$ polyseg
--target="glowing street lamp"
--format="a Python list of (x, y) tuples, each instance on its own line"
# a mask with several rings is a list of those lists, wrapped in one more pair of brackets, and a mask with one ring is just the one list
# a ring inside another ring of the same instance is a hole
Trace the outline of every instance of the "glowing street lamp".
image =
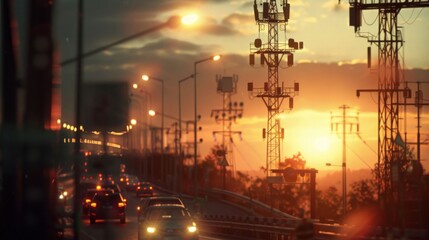
[(188, 14), (190, 15), (183, 16), (181, 19), (181, 23), (185, 25), (190, 25), (195, 23), (198, 19), (198, 15), (196, 14)]
[[(162, 86), (162, 94), (161, 99), (162, 97), (161, 110), (161, 172), (163, 171), (164, 167), (164, 123), (164, 99), (164, 80), (150, 76), (149, 76), (145, 74), (140, 78), (144, 81), (154, 80), (160, 82)], [(155, 116), (155, 111), (151, 110), (149, 112), (150, 117), (151, 116)]]
[(149, 116), (153, 116), (152, 117), (156, 115), (156, 112), (153, 110), (149, 110), (148, 112)]
[[(81, 54), (80, 55), (82, 59), (104, 51), (110, 48), (115, 46), (129, 41), (164, 28), (178, 28), (181, 24), (186, 25), (190, 25), (195, 23), (198, 19), (198, 15), (194, 14), (190, 14), (183, 16), (172, 16), (166, 21), (160, 24), (150, 28), (142, 31), (130, 36), (116, 41), (106, 45)], [(77, 61), (79, 57), (74, 57), (61, 62), (61, 67)]]
[(193, 73), (194, 81), (194, 184), (195, 188), (194, 190), (195, 196), (197, 196), (198, 190), (197, 165), (198, 164), (197, 159), (197, 107), (197, 65), (200, 63), (212, 60), (212, 61), (216, 61), (220, 60), (221, 56), (222, 55), (215, 55), (210, 57), (199, 60), (195, 62), (194, 63), (194, 75)]
[(131, 119), (130, 121), (131, 125), (136, 125), (137, 124), (137, 120), (135, 119)]
[[(143, 74), (145, 75), (142, 75), (141, 79), (144, 81), (154, 80), (160, 82), (162, 86), (162, 94), (161, 99), (162, 97), (161, 115), (162, 115), (161, 118), (161, 158), (163, 158), (164, 153), (163, 149), (164, 143), (164, 80), (158, 78), (152, 77), (148, 76), (150, 75)], [(155, 111), (152, 110), (154, 115), (155, 115)]]

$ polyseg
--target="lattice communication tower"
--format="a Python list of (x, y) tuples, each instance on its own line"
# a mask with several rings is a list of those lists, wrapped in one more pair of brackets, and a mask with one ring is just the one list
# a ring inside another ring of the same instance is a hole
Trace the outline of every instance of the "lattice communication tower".
[[(402, 149), (406, 148), (406, 143), (401, 145), (400, 124), (400, 111), (399, 107), (404, 104), (405, 98), (410, 98), (411, 94), (410, 89), (403, 87), (404, 82), (399, 52), (404, 43), (402, 32), (397, 19), (401, 9), (429, 7), (429, 0), (350, 0), (350, 26), (354, 26), (357, 36), (367, 38), (369, 43), (374, 44), (378, 47), (378, 89), (358, 90), (357, 93), (358, 97), (361, 92), (378, 92), (378, 164), (377, 173), (378, 193), (380, 204), (384, 211), (385, 220), (391, 225), (401, 225), (402, 218), (404, 207), (400, 205), (401, 199), (400, 189), (403, 182), (403, 170), (404, 154)], [(362, 24), (362, 10), (374, 10), (378, 11), (378, 35), (373, 35), (359, 31)], [(368, 47), (368, 66), (370, 67), (371, 52)]]
[(235, 174), (235, 161), (233, 153), (233, 144), (234, 146), (233, 136), (238, 134), (241, 139), (242, 133), (241, 131), (233, 131), (232, 126), (238, 119), (242, 118), (243, 114), (243, 102), (232, 102), (232, 95), (237, 94), (237, 87), (238, 77), (237, 75), (229, 76), (224, 76), (216, 75), (217, 87), (217, 92), (222, 95), (223, 101), (223, 105), (222, 109), (213, 109), (211, 113), (211, 117), (214, 117), (216, 122), (217, 123), (222, 125), (222, 131), (213, 131), (213, 135), (215, 138), (217, 134), (220, 134), (222, 138), (222, 151), (218, 153), (218, 157), (222, 160), (218, 164), (224, 167), (229, 166), (233, 169), (232, 173)]
[[(286, 42), (286, 29), (290, 13), (290, 5), (287, 0), (278, 1), (274, 0), (266, 0), (258, 1), (254, 0), (254, 16), (259, 28), (259, 37), (255, 39), (254, 43), (250, 45), (250, 51), (249, 62), (252, 67), (255, 63), (255, 55), (260, 55), (260, 65), (267, 65), (268, 71), (268, 79), (262, 88), (254, 88), (253, 82), (248, 82), (248, 90), (251, 95), (262, 99), (268, 110), (268, 117), (267, 128), (263, 130), (263, 137), (267, 139), (266, 160), (266, 166), (267, 176), (272, 175), (271, 170), (278, 168), (281, 157), (281, 141), (284, 137), (284, 130), (280, 125), (279, 114), (281, 111), (281, 106), (285, 98), (289, 98), (289, 109), (293, 109), (293, 97), (299, 92), (299, 84), (295, 82), (293, 87), (285, 87), (283, 82), (279, 83), (279, 73), (278, 68), (282, 61), (283, 57), (287, 57), (287, 67), (293, 66), (293, 55), (294, 51), (303, 48), (303, 42), (296, 42), (290, 37)], [(267, 39), (265, 43), (261, 38), (261, 33), (267, 29)], [(279, 32), (284, 33), (284, 42), (279, 42)], [(259, 10), (262, 6), (262, 11)]]

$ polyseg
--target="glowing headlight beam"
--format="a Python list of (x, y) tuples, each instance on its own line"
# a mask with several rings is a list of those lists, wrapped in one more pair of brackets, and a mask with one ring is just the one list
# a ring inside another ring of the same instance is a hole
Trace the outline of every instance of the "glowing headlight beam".
[(189, 226), (188, 228), (188, 232), (192, 233), (196, 232), (197, 229), (196, 226)]
[(157, 228), (151, 227), (147, 227), (147, 229), (146, 229), (148, 233), (155, 233), (156, 229)]

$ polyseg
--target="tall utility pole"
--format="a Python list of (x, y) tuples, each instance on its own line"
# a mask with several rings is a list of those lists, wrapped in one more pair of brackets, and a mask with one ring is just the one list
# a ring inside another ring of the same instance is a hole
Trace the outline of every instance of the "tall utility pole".
[[(299, 84), (295, 83), (293, 88), (285, 87), (283, 83), (279, 84), (279, 78), (278, 69), (284, 56), (287, 56), (287, 67), (293, 66), (293, 51), (303, 48), (303, 42), (296, 42), (291, 38), (284, 42), (279, 42), (279, 31), (283, 31), (286, 37), (286, 29), (289, 18), (290, 10), (290, 4), (285, 0), (281, 0), (279, 5), (276, 0), (264, 0), (258, 1), (262, 8), (262, 12), (259, 11), (257, 1), (254, 1), (254, 12), (255, 20), (259, 27), (259, 36), (262, 30), (268, 29), (267, 42), (263, 43), (262, 38), (256, 38), (250, 49), (250, 65), (254, 66), (255, 60), (255, 54), (260, 55), (260, 61), (261, 65), (267, 64), (268, 70), (268, 81), (264, 83), (264, 88), (254, 88), (252, 82), (248, 83), (248, 91), (253, 95), (257, 97), (262, 98), (268, 110), (268, 119), (267, 128), (263, 130), (263, 136), (267, 138), (266, 161), (266, 165), (267, 177), (272, 174), (271, 169), (277, 169), (281, 158), (281, 140), (283, 136), (283, 130), (280, 125), (280, 121), (278, 116), (281, 111), (281, 106), (285, 98), (289, 98), (289, 108), (293, 109), (293, 98), (299, 90)], [(283, 10), (279, 12), (279, 8)]]
[[(359, 121), (358, 112), (356, 116), (347, 116), (347, 110), (350, 107), (346, 105), (343, 105), (338, 108), (342, 109), (342, 116), (337, 116), (331, 115), (331, 131), (338, 131), (338, 125), (341, 124), (342, 126), (342, 183), (342, 197), (343, 217), (343, 221), (345, 220), (347, 213), (347, 176), (346, 171), (347, 173), (346, 156), (346, 137), (347, 133), (346, 129), (346, 125), (350, 125), (350, 129), (349, 133), (352, 133), (353, 126), (356, 126), (357, 133), (359, 133)], [(337, 118), (340, 121), (336, 121)], [(334, 128), (335, 125), (335, 130)]]
[[(415, 94), (415, 99), (414, 103), (409, 103), (405, 102), (400, 105), (409, 106), (413, 106), (416, 108), (417, 114), (417, 141), (413, 143), (407, 141), (407, 133), (405, 133), (405, 142), (407, 142), (407, 144), (416, 144), (417, 148), (416, 153), (417, 151), (417, 155), (416, 157), (419, 164), (421, 163), (421, 145), (427, 143), (422, 143), (421, 140), (421, 115), (422, 107), (424, 106), (428, 106), (429, 104), (423, 102), (423, 92), (420, 87), (421, 84), (426, 84), (429, 82), (418, 82), (406, 81), (405, 84), (405, 88), (408, 89), (408, 84), (412, 84), (412, 83), (417, 85), (417, 88)], [(410, 93), (411, 95), (411, 91), (410, 89)]]
[(237, 93), (237, 88), (238, 76), (234, 75), (233, 77), (223, 77), (218, 75), (216, 78), (217, 84), (217, 92), (223, 96), (223, 109), (213, 109), (210, 116), (215, 118), (216, 122), (222, 124), (222, 131), (213, 131), (213, 135), (220, 134), (222, 135), (222, 150), (217, 155), (220, 159), (219, 164), (223, 169), (223, 187), (225, 190), (226, 184), (226, 166), (232, 166), (233, 172), (235, 174), (235, 163), (233, 155), (233, 135), (237, 134), (241, 136), (241, 131), (232, 131), (232, 125), (237, 119), (242, 117), (243, 113), (243, 103), (232, 102), (231, 99), (232, 95)]
[[(402, 180), (400, 165), (403, 159), (401, 152), (401, 146), (395, 140), (400, 139), (400, 124), (399, 107), (405, 98), (411, 97), (406, 89), (401, 89), (401, 84), (403, 84), (401, 64), (399, 56), (399, 51), (403, 45), (403, 38), (401, 28), (398, 24), (397, 19), (401, 9), (408, 8), (416, 8), (429, 7), (429, 0), (409, 1), (385, 0), (350, 0), (350, 26), (353, 26), (358, 36), (367, 38), (369, 43), (374, 44), (378, 47), (378, 89), (372, 90), (358, 90), (357, 95), (359, 96), (360, 92), (378, 92), (378, 153), (377, 174), (379, 205), (383, 210), (385, 219), (385, 223), (389, 226), (397, 226), (401, 224), (401, 206), (399, 206), (401, 201), (399, 192), (402, 184)], [(363, 10), (378, 10), (378, 20), (379, 18), (377, 35), (365, 34), (361, 33), (362, 13)], [(368, 58), (370, 61), (370, 48)]]

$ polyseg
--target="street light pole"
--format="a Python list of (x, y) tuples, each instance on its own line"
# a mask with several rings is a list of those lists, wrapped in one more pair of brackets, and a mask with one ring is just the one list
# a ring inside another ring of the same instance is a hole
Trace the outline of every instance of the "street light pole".
[(165, 116), (164, 107), (164, 80), (160, 79), (161, 78), (150, 77), (147, 75), (142, 75), (142, 80), (147, 81), (148, 81), (151, 79), (157, 81), (161, 83), (162, 91), (161, 98), (161, 114), (162, 112), (161, 121), (161, 172), (163, 172), (164, 160), (164, 114)]
[(179, 185), (178, 192), (181, 193), (182, 191), (182, 167), (183, 163), (182, 152), (182, 121), (181, 102), (181, 83), (191, 78), (195, 78), (194, 77), (193, 73), (192, 75), (178, 81), (178, 88), (179, 92), (178, 101), (179, 107), (178, 105), (179, 113), (179, 134), (178, 138), (179, 144), (179, 180), (175, 182)]
[(195, 197), (197, 197), (198, 191), (198, 186), (197, 169), (198, 165), (197, 158), (197, 65), (200, 63), (211, 60), (215, 61), (219, 60), (221, 56), (220, 55), (216, 55), (208, 58), (202, 59), (195, 62), (194, 63), (194, 75), (193, 73), (194, 79), (194, 188), (195, 186), (194, 191)]
[[(77, 61), (81, 58), (85, 58), (108, 49), (112, 47), (126, 42), (131, 40), (142, 36), (156, 31), (167, 27), (172, 27), (172, 28), (176, 27), (181, 24), (179, 23), (181, 22), (185, 24), (191, 24), (191, 22), (187, 23), (184, 23), (184, 19), (190, 18), (187, 16), (182, 17), (176, 16), (171, 16), (167, 21), (155, 26), (130, 36), (116, 41), (101, 47), (92, 50), (84, 53), (81, 52), (77, 57), (75, 57), (65, 60), (61, 62), (61, 66), (64, 66)], [(82, 5), (80, 1), (79, 3), (81, 5)], [(81, 15), (79, 19), (83, 18), (81, 17)]]

